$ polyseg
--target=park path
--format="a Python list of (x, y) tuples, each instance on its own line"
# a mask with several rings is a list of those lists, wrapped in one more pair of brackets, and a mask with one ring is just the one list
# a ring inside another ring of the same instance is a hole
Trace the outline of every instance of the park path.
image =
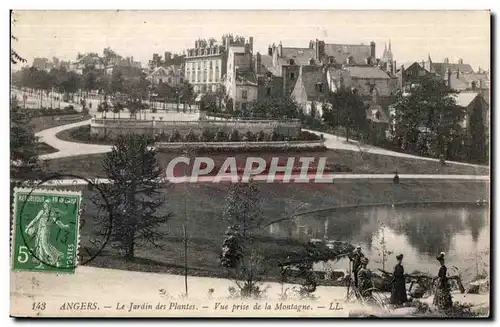
[[(263, 282), (262, 289), (266, 289), (266, 296), (261, 305), (267, 302), (272, 305), (272, 310), (238, 310), (231, 312), (234, 304), (241, 304), (246, 301), (228, 299), (228, 287), (236, 287), (235, 282), (230, 279), (188, 276), (187, 281), (190, 300), (184, 298), (184, 276), (171, 274), (139, 272), (78, 266), (74, 274), (43, 273), (24, 271), (10, 272), (10, 291), (11, 315), (15, 316), (38, 315), (30, 309), (34, 301), (42, 301), (46, 303), (46, 310), (38, 312), (40, 316), (79, 317), (87, 316), (126, 317), (141, 317), (234, 316), (246, 317), (257, 316), (290, 317), (304, 316), (347, 317), (350, 312), (361, 312), (384, 316), (403, 316), (412, 312), (405, 308), (389, 312), (379, 308), (363, 306), (357, 303), (345, 303), (346, 287), (318, 286), (314, 294), (318, 300), (304, 302), (294, 299), (287, 301), (279, 298), (282, 288), (281, 284), (274, 282)], [(471, 303), (476, 307), (489, 306), (489, 294), (455, 294), (453, 299), (462, 303)], [(96, 302), (100, 310), (59, 310), (64, 302)], [(274, 310), (277, 302), (300, 304), (309, 304), (314, 307), (310, 310)], [(131, 301), (137, 304), (150, 303), (154, 309), (158, 302), (167, 305), (164, 310), (129, 310)], [(229, 304), (228, 310), (215, 311), (215, 302), (223, 302)], [(330, 311), (330, 302), (337, 302), (343, 306), (344, 310), (338, 311)], [(174, 304), (195, 304), (195, 309), (183, 310)], [(300, 285), (284, 284), (283, 289), (287, 290)], [(117, 303), (125, 304), (124, 310), (117, 310)], [(422, 300), (430, 305), (433, 296)], [(247, 302), (252, 308), (256, 301)], [(381, 296), (387, 297), (389, 293), (382, 293)]]
[(39, 140), (59, 150), (58, 152), (41, 155), (40, 158), (44, 160), (83, 155), (103, 153), (111, 151), (112, 147), (108, 145), (101, 145), (78, 143), (65, 141), (58, 138), (55, 136), (60, 132), (69, 129), (90, 124), (90, 120), (87, 120), (78, 122), (60, 126), (40, 131), (35, 135), (41, 139)]
[[(36, 134), (42, 141), (59, 150), (58, 152), (41, 155), (40, 158), (45, 160), (59, 158), (83, 155), (105, 153), (111, 151), (112, 146), (106, 145), (102, 145), (78, 143), (60, 140), (55, 135), (62, 131), (76, 127), (90, 124), (90, 120), (85, 121), (59, 126), (41, 131)], [(304, 129), (309, 132), (317, 134), (323, 134), (325, 141), (325, 145), (328, 149), (354, 151), (358, 152), (362, 151), (366, 153), (405, 158), (431, 161), (438, 162), (438, 159), (417, 156), (388, 150), (364, 144), (360, 145), (358, 141), (345, 142), (344, 138), (335, 135)], [(198, 115), (196, 114), (170, 113), (166, 113), (164, 118), (172, 120), (196, 120)], [(460, 162), (447, 161), (448, 164), (452, 164), (473, 167), (485, 167), (487, 166)]]
[[(323, 133), (311, 130), (303, 129), (304, 130), (318, 135), (323, 134), (325, 141), (325, 146), (329, 149), (344, 150), (357, 152), (361, 152), (373, 154), (397, 157), (404, 158), (425, 160), (430, 161), (439, 162), (439, 160), (434, 158), (430, 158), (419, 156), (402, 153), (381, 148), (365, 144), (360, 144), (359, 141), (351, 140), (348, 142), (345, 141), (345, 137), (341, 137), (333, 134)], [(461, 162), (449, 161), (445, 163), (452, 164), (473, 167), (487, 167), (487, 166), (475, 164)]]

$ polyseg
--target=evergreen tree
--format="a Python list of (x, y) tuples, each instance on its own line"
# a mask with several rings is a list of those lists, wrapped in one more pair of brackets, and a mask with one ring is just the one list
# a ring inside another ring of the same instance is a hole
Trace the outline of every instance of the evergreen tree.
[(241, 234), (243, 239), (247, 239), (253, 231), (257, 230), (261, 225), (263, 221), (263, 217), (261, 205), (261, 200), (260, 193), (256, 186), (251, 182), (247, 183), (241, 182), (231, 184), (225, 203), (223, 214), (223, 219), (231, 225), (237, 225)]
[(38, 140), (30, 124), (30, 116), (28, 111), (22, 109), (17, 103), (17, 101), (12, 101), (10, 107), (10, 168), (11, 178), (23, 180), (28, 180), (36, 178), (40, 178), (40, 174), (42, 171), (41, 165), (38, 159), (37, 148), (39, 144)]
[(127, 260), (134, 259), (136, 246), (150, 245), (160, 247), (158, 242), (164, 234), (159, 231), (159, 226), (167, 222), (171, 215), (161, 213), (164, 200), (159, 190), (161, 188), (160, 179), (162, 172), (154, 150), (151, 146), (153, 141), (143, 135), (133, 135), (121, 136), (115, 141), (112, 151), (106, 154), (103, 164), (104, 170), (110, 183), (104, 185), (105, 193), (111, 206), (114, 210), (111, 237), (115, 247), (123, 251)]
[(239, 225), (234, 225), (229, 227), (225, 234), (225, 238), (223, 242), (221, 255), (220, 256), (220, 261), (222, 266), (228, 268), (232, 269), (236, 269), (243, 257), (243, 251), (242, 238), (239, 229)]
[(486, 141), (485, 126), (484, 122), (482, 109), (480, 101), (476, 101), (474, 104), (473, 110), (470, 115), (469, 126), (469, 145), (468, 157), (469, 161), (481, 163), (487, 163), (487, 154), (488, 150), (486, 145)]

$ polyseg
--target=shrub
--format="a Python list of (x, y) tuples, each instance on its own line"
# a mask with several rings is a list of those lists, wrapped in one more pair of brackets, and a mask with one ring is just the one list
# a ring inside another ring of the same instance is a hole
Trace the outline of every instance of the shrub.
[(204, 129), (200, 137), (200, 141), (205, 142), (209, 142), (214, 140), (215, 135), (212, 131), (208, 129)]
[(229, 141), (234, 142), (238, 142), (240, 141), (240, 137), (239, 133), (237, 129), (233, 129), (230, 135), (229, 136)]
[(214, 137), (214, 141), (217, 142), (221, 142), (229, 140), (225, 132), (221, 129), (219, 129), (215, 135)]
[(180, 142), (182, 141), (182, 137), (179, 131), (178, 130), (174, 130), (172, 134), (171, 136), (170, 134), (169, 142)]
[(188, 142), (194, 142), (198, 141), (198, 137), (197, 136), (194, 132), (193, 130), (190, 130), (186, 136), (185, 137), (185, 141)]
[(298, 139), (302, 141), (316, 141), (321, 139), (321, 137), (313, 133), (306, 131), (301, 131), (299, 135)]
[(264, 132), (264, 131), (261, 130), (256, 136), (255, 141), (264, 141), (266, 140), (266, 136)]
[(247, 131), (244, 136), (247, 142), (248, 141), (255, 141), (257, 137), (257, 135), (256, 135), (250, 131)]

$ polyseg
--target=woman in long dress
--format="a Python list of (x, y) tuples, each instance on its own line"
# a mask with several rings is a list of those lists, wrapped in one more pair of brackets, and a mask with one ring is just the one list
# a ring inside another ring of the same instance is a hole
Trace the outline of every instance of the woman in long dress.
[(440, 262), (440, 267), (437, 278), (438, 282), (435, 293), (433, 304), (437, 306), (439, 309), (446, 310), (452, 307), (452, 299), (450, 287), (448, 282), (447, 273), (447, 269), (444, 259), (445, 253), (441, 252), (436, 258)]
[(36, 268), (42, 267), (44, 263), (55, 266), (59, 266), (59, 261), (63, 254), (63, 253), (50, 243), (50, 231), (52, 223), (56, 223), (60, 228), (68, 228), (69, 226), (64, 224), (58, 220), (55, 210), (50, 207), (50, 201), (46, 200), (43, 204), (43, 208), (39, 212), (35, 218), (29, 223), (25, 230), (25, 232), (28, 236), (33, 237), (34, 241), (33, 250), (36, 258), (32, 258), (40, 264)]
[(401, 255), (396, 256), (397, 262), (396, 266), (394, 268), (392, 285), (391, 298), (391, 304), (400, 305), (407, 302), (406, 283), (405, 281), (404, 268), (402, 264), (403, 254), (399, 254)]

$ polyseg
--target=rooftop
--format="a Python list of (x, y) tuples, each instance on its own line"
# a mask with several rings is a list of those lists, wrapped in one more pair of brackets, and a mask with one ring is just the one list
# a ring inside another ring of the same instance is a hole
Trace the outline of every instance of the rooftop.
[(366, 79), (390, 79), (390, 76), (384, 71), (377, 67), (369, 66), (347, 66), (347, 68), (346, 68), (349, 72), (351, 77), (353, 78)]
[(337, 63), (345, 63), (350, 55), (355, 63), (360, 64), (365, 63), (365, 59), (371, 57), (371, 49), (370, 45), (359, 45), (337, 44), (325, 44), (325, 55), (328, 57), (333, 57)]

